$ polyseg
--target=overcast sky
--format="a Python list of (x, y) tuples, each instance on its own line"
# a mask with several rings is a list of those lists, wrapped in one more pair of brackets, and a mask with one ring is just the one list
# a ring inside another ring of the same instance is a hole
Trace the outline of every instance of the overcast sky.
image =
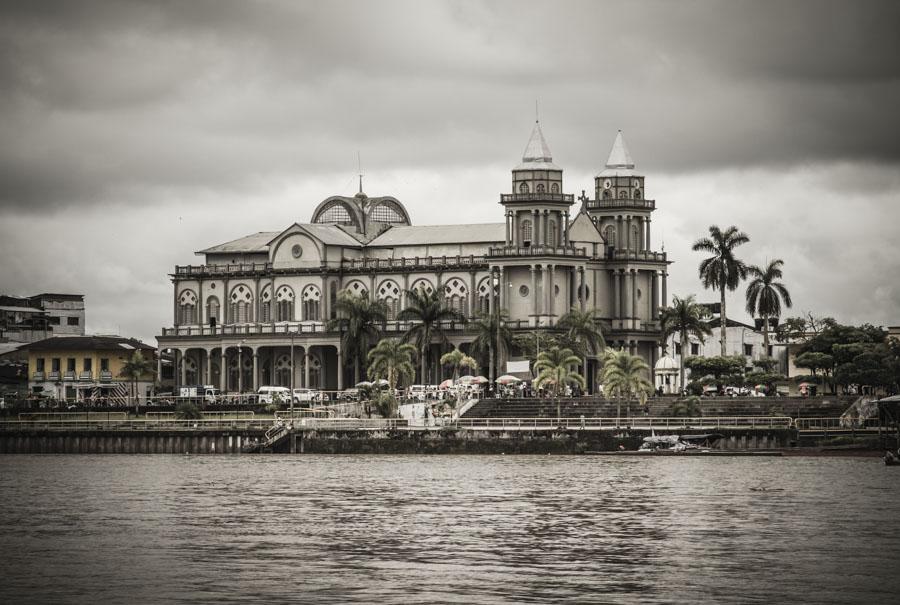
[[(669, 293), (719, 300), (697, 281), (698, 254), (689, 247), (711, 224), (738, 225), (752, 240), (738, 252), (750, 264), (781, 257), (796, 309), (849, 322), (900, 326), (900, 2), (826, 2), (297, 2), (27, 2), (0, 2), (0, 292), (19, 296), (51, 291), (86, 294), (88, 332), (132, 335), (154, 344), (161, 327), (172, 325), (172, 287), (168, 277), (175, 265), (201, 262), (192, 252), (256, 231), (275, 231), (309, 219), (315, 206), (328, 195), (354, 193), (359, 151), (368, 195), (394, 195), (406, 205), (415, 224), (503, 221), (498, 194), (510, 191), (510, 169), (520, 161), (538, 106), (543, 130), (570, 193), (593, 189), (593, 175), (603, 167), (617, 129), (622, 129), (638, 168), (647, 178), (647, 196), (658, 201), (653, 223), (655, 248), (664, 245), (672, 260)], [(730, 299), (732, 314), (743, 319), (743, 288)]]

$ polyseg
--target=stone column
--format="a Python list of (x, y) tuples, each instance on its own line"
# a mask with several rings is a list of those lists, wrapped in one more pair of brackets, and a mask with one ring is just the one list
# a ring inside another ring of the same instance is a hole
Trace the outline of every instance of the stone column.
[(632, 247), (632, 216), (628, 215), (626, 218), (626, 227), (625, 248), (630, 251)]
[(615, 249), (620, 250), (624, 248), (625, 239), (624, 226), (624, 221), (622, 215), (618, 215), (616, 218), (616, 242)]
[(614, 319), (620, 319), (622, 310), (621, 307), (621, 299), (622, 283), (621, 285), (622, 275), (620, 270), (614, 270), (614, 307), (613, 311), (614, 315)]
[(324, 274), (321, 279), (322, 303), (322, 313), (321, 318), (324, 323), (330, 318), (330, 295), (329, 297), (327, 278)]
[(667, 273), (664, 268), (662, 275), (662, 295), (663, 307), (668, 307), (667, 288)]
[(220, 349), (220, 392), (224, 394), (227, 390), (227, 353), (224, 344)]
[(476, 271), (470, 271), (470, 284), (468, 300), (468, 317), (474, 317), (476, 314), (478, 295), (476, 288)]
[(500, 309), (510, 309), (507, 303), (508, 289), (506, 286), (506, 279), (504, 273), (503, 267), (498, 267), (499, 283), (498, 301)]
[(203, 384), (212, 384), (212, 349), (206, 349), (206, 380)]
[(651, 274), (651, 286), (650, 309), (650, 316), (651, 320), (657, 320), (659, 313), (659, 291), (658, 272), (654, 270)]
[(565, 210), (564, 217), (563, 242), (563, 246), (568, 246), (569, 242), (569, 212)]
[(489, 294), (488, 298), (489, 308), (489, 314), (493, 316), (496, 305), (495, 298), (496, 294), (494, 289), (495, 285), (496, 272), (494, 268), (491, 268), (488, 279), (489, 281)]
[(337, 345), (337, 387), (340, 392), (344, 389), (343, 384), (343, 355), (341, 345)]
[(180, 353), (180, 361), (179, 365), (180, 371), (180, 385), (187, 385), (186, 375), (187, 371), (186, 366), (186, 350), (177, 350), (177, 353)]
[(253, 367), (252, 384), (253, 392), (257, 392), (259, 389), (259, 368), (258, 359), (259, 357), (258, 350), (252, 348), (252, 357)]
[(636, 319), (638, 314), (637, 299), (637, 282), (638, 272), (635, 270), (631, 270), (631, 294), (630, 292), (631, 300), (631, 312), (630, 316), (632, 320), (631, 323), (633, 329), (636, 325)]
[(625, 281), (623, 291), (624, 303), (624, 318), (627, 320), (626, 325), (630, 325), (630, 320), (633, 316), (633, 308), (632, 306), (633, 300), (632, 296), (633, 292), (633, 274), (631, 270), (627, 270), (625, 273)]
[(645, 250), (650, 251), (651, 249), (651, 218), (646, 216), (645, 221), (645, 236), (646, 240), (645, 245)]
[(309, 347), (304, 347), (304, 365), (303, 388), (310, 388), (309, 380), (310, 368), (311, 355)]
[[(541, 304), (541, 311), (542, 315), (549, 315), (549, 292), (550, 288), (549, 281), (549, 265), (543, 265), (541, 272), (541, 287), (542, 291)], [(549, 325), (549, 317), (547, 322)]]
[(547, 324), (552, 323), (552, 317), (556, 315), (555, 302), (555, 265), (549, 265), (549, 274), (548, 303), (547, 312), (551, 317)]
[(578, 267), (579, 277), (579, 284), (580, 306), (580, 310), (585, 312), (587, 295), (585, 284), (585, 278), (584, 267)]
[(531, 290), (530, 294), (532, 298), (532, 325), (537, 326), (538, 305), (537, 288), (536, 268), (535, 264), (530, 266), (531, 280)]
[(162, 358), (163, 350), (164, 349), (160, 348), (157, 353), (157, 374), (158, 380), (162, 380)]

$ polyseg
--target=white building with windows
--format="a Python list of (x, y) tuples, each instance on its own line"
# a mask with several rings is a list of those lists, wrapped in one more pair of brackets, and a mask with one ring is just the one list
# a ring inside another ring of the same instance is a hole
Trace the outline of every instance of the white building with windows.
[[(636, 169), (620, 131), (604, 166), (595, 179), (594, 197), (564, 194), (563, 169), (554, 164), (539, 124), (535, 124), (521, 161), (512, 171), (511, 192), (500, 196), (502, 223), (416, 226), (402, 203), (392, 196), (368, 197), (362, 190), (353, 197), (331, 196), (316, 206), (308, 223), (297, 222), (278, 231), (256, 233), (199, 251), (204, 260), (200, 265), (177, 266), (173, 275), (173, 326), (163, 328), (158, 347), (175, 351), (176, 383), (211, 383), (225, 391), (254, 390), (263, 385), (291, 385), (292, 362), (295, 385), (331, 389), (351, 387), (352, 369), (345, 361), (338, 333), (327, 329), (339, 290), (382, 299), (390, 309), (386, 335), (401, 335), (409, 325), (394, 318), (405, 305), (405, 292), (419, 288), (441, 292), (449, 305), (470, 317), (506, 308), (513, 331), (553, 330), (560, 317), (572, 307), (598, 309), (606, 327), (607, 342), (643, 356), (652, 368), (659, 355), (660, 333), (657, 315), (666, 295), (667, 257), (651, 248), (651, 218), (656, 202), (646, 198), (644, 177)], [(462, 324), (449, 326), (452, 343), (465, 348), (472, 337)]]

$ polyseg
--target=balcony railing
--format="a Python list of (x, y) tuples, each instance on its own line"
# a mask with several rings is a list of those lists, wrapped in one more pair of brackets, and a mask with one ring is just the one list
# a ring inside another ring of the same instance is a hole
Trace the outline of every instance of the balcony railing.
[(79, 373), (79, 380), (92, 380), (93, 376), (91, 371), (83, 371)]
[[(297, 336), (316, 335), (339, 335), (338, 330), (328, 330), (325, 322), (289, 322), (287, 323), (255, 323), (224, 325), (213, 328), (206, 326), (179, 326), (168, 328), (162, 328), (162, 337), (211, 337), (215, 338), (260, 335), (280, 335), (288, 338), (293, 334)], [(404, 332), (417, 322), (393, 320), (385, 323), (384, 331), (393, 333)], [(447, 321), (442, 323), (443, 329), (451, 331), (462, 330), (466, 327), (463, 322)]]
[(35, 381), (43, 381), (45, 378), (45, 373), (42, 371), (35, 371), (34, 373), (33, 371), (32, 379)]
[(48, 374), (47, 379), (53, 381), (58, 380), (60, 379), (60, 375), (59, 371), (50, 371)]
[(485, 256), (477, 255), (445, 255), (441, 256), (431, 256), (383, 259), (379, 258), (345, 259), (341, 261), (341, 269), (346, 270), (387, 269), (444, 266), (469, 266), (486, 264)]
[(223, 265), (198, 265), (176, 266), (175, 271), (176, 276), (241, 273), (265, 271), (271, 269), (272, 263), (239, 263)]
[(541, 245), (527, 246), (529, 247), (512, 246), (490, 247), (488, 257), (495, 257), (524, 256), (556, 256), (587, 257), (584, 249), (569, 247), (557, 247)]
[(75, 380), (76, 376), (76, 372), (73, 370), (67, 370), (64, 375), (64, 380)]
[(608, 199), (590, 200), (585, 200), (585, 207), (589, 210), (605, 209), (632, 208), (648, 210), (655, 210), (655, 200), (643, 199)]
[(608, 254), (608, 258), (615, 260), (640, 260), (658, 262), (665, 262), (667, 259), (665, 252), (658, 252), (643, 250), (639, 251), (622, 249), (613, 249)]
[(546, 201), (557, 202), (574, 203), (574, 194), (548, 193), (517, 193), (515, 194), (501, 194), (501, 202), (528, 202), (533, 201), (542, 202)]
[(107, 381), (112, 379), (112, 375), (111, 371), (107, 370), (101, 370), (100, 373), (100, 380), (104, 380)]

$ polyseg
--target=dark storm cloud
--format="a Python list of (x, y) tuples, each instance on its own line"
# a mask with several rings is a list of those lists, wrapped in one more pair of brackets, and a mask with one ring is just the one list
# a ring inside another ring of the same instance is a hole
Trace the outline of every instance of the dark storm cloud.
[(788, 165), (834, 159), (899, 160), (900, 36), (896, 35), (900, 5), (888, 2), (597, 3), (335, 2), (123, 2), (5, 3), (0, 31), (0, 133), (8, 143), (0, 151), (1, 202), (5, 210), (26, 210), (117, 199), (125, 189), (164, 187), (241, 190), (262, 178), (300, 178), (349, 169), (355, 149), (391, 166), (476, 166), (509, 159), (512, 136), (517, 150), (535, 97), (540, 98), (551, 144), (573, 169), (598, 168), (616, 128), (625, 128), (649, 169), (687, 171), (729, 166)]

